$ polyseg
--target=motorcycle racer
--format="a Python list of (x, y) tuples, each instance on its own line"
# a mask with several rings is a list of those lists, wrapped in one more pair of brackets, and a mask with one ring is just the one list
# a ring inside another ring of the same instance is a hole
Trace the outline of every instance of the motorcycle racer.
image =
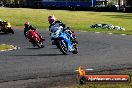
[(44, 47), (43, 42), (40, 38), (40, 37), (36, 32), (35, 30), (30, 30), (26, 32), (26, 37), (30, 40), (28, 41), (32, 43), (34, 47), (37, 46), (39, 48), (43, 48)]
[[(35, 29), (32, 25), (31, 26), (29, 22), (25, 22), (24, 25), (25, 29), (24, 27), (24, 34), (27, 40), (26, 32), (30, 30), (32, 30), (36, 31), (36, 27)], [(39, 36), (41, 40), (45, 41), (45, 39), (43, 39), (41, 35), (40, 36), (37, 32), (35, 33), (39, 35), (37, 36)]]
[[(75, 43), (79, 43), (76, 41), (76, 38), (73, 31), (71, 31), (69, 27), (66, 27), (66, 25), (60, 21), (58, 19), (57, 21), (54, 15), (50, 15), (49, 17), (48, 15), (48, 21), (50, 25), (49, 28), (50, 34), (54, 32), (55, 30), (56, 32), (56, 28), (55, 27), (63, 26), (61, 27), (63, 28), (62, 31), (64, 32), (68, 35), (70, 36), (71, 42)], [(53, 42), (52, 43), (53, 45)]]
[(2, 21), (0, 18), (0, 31), (4, 32), (5, 33), (10, 33), (14, 34), (14, 32), (12, 28), (11, 29), (11, 25), (10, 22), (6, 21)]
[(0, 26), (2, 27), (6, 25), (7, 26), (11, 27), (11, 24), (7, 21), (2, 21), (0, 18)]
[(0, 31), (3, 25), (3, 22), (0, 18)]
[(2, 22), (3, 22), (0, 18), (0, 28), (2, 26)]

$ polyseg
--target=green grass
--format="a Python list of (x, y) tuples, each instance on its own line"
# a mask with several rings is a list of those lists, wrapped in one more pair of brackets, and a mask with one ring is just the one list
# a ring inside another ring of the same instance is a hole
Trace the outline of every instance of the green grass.
[(9, 45), (2, 45), (4, 44), (0, 45), (0, 51), (3, 50), (12, 49), (14, 47)]
[[(41, 9), (37, 9), (19, 8), (0, 8), (0, 17), (2, 20), (6, 20), (10, 22), (14, 26), (23, 26), (23, 25), (25, 21), (29, 21), (34, 27), (41, 29), (47, 29), (49, 25), (47, 19), (48, 16), (54, 14), (58, 20), (60, 20), (65, 23), (74, 30), (80, 30), (93, 32), (97, 31), (102, 32), (106, 32), (121, 33), (132, 34), (132, 15), (131, 13), (127, 13), (109, 12), (101, 12), (83, 11), (77, 11), (59, 10), (53, 10)], [(112, 30), (96, 29), (91, 29), (89, 26), (96, 23), (100, 23), (113, 24), (113, 25), (122, 27), (126, 29), (126, 31), (116, 31)]]

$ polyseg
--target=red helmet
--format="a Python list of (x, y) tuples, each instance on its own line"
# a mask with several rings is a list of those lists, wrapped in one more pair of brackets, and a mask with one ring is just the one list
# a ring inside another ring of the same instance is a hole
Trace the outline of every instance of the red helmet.
[(26, 22), (23, 24), (29, 26), (31, 24), (28, 22)]
[(52, 15), (48, 16), (48, 20), (51, 25), (56, 19), (54, 15), (50, 16)]

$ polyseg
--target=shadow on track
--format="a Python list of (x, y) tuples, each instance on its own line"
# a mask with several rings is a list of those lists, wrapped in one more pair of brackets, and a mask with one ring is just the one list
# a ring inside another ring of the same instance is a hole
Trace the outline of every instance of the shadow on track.
[(33, 48), (28, 48), (26, 49), (33, 50), (37, 50), (42, 48), (31, 47)]
[(10, 33), (6, 33), (0, 32), (0, 35), (13, 35)]
[(0, 32), (0, 35), (6, 35), (6, 33), (4, 33)]
[(59, 50), (57, 47), (55, 48), (49, 48), (51, 49), (55, 49)]
[(60, 56), (64, 54), (37, 54), (35, 55), (9, 55), (12, 56)]

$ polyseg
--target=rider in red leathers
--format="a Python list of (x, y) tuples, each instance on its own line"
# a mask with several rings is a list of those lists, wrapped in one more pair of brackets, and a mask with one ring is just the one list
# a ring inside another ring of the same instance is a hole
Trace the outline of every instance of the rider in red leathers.
[(31, 26), (29, 22), (25, 22), (24, 25), (25, 29), (24, 27), (24, 34), (27, 39), (26, 32), (30, 30), (34, 30), (36, 33), (37, 34), (38, 34), (38, 35), (43, 42), (45, 39), (43, 39), (41, 35), (40, 36), (36, 31), (36, 30), (33, 26), (32, 28), (32, 24)]

